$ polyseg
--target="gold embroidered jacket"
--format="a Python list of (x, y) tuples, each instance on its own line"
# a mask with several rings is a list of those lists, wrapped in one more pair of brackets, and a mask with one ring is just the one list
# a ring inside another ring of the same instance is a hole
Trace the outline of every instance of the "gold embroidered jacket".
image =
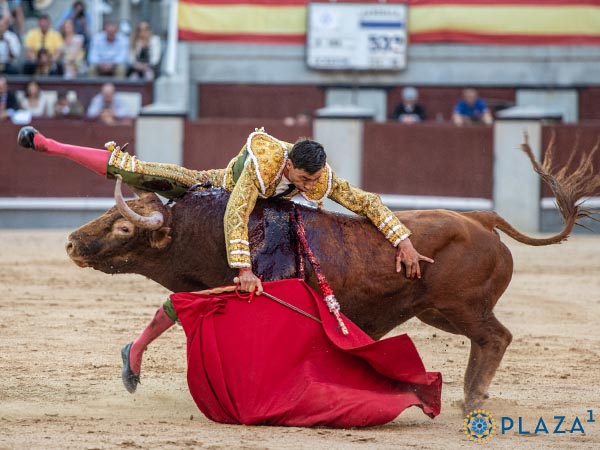
[[(283, 172), (292, 144), (281, 141), (260, 130), (250, 134), (245, 145), (237, 156), (231, 160), (226, 169), (195, 171), (173, 165), (143, 162), (115, 148), (108, 164), (108, 173), (110, 177), (118, 173), (131, 185), (152, 190), (169, 198), (177, 198), (194, 184), (210, 182), (214, 186), (221, 186), (232, 193), (227, 205), (224, 221), (226, 245), (229, 265), (235, 268), (251, 267), (251, 257), (248, 239), (248, 220), (258, 198), (268, 198), (274, 196), (277, 188), (283, 177)], [(351, 185), (345, 180), (336, 176), (327, 163), (321, 177), (310, 192), (291, 191), (282, 197), (289, 199), (300, 193), (305, 199), (320, 205), (327, 197), (353, 212), (366, 217), (382, 232), (387, 240), (395, 247), (411, 233), (381, 201), (378, 195), (363, 191)], [(107, 145), (108, 150), (114, 149)]]

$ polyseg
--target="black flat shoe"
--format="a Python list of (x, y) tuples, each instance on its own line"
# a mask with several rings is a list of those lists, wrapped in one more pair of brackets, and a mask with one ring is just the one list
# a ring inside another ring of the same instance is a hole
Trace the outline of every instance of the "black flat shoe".
[(132, 370), (130, 364), (130, 353), (133, 342), (130, 342), (122, 347), (121, 352), (123, 364), (122, 373), (122, 380), (125, 387), (128, 392), (133, 393), (135, 392), (138, 384), (141, 384), (139, 374), (136, 375)]
[(39, 133), (34, 127), (30, 126), (22, 127), (18, 134), (17, 143), (21, 146), (25, 148), (35, 149), (34, 140), (34, 135)]

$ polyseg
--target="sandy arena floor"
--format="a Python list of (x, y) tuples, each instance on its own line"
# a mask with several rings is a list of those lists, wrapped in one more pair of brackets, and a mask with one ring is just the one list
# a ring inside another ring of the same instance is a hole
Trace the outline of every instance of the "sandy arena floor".
[[(442, 414), (432, 421), (414, 407), (389, 424), (379, 428), (342, 430), (265, 427), (225, 426), (208, 421), (197, 409), (186, 388), (185, 338), (182, 329), (176, 326), (147, 350), (139, 392), (132, 396), (123, 389), (120, 377), (120, 346), (136, 336), (164, 299), (168, 291), (141, 276), (111, 276), (89, 269), (79, 269), (68, 259), (63, 246), (68, 231), (0, 231), (0, 287), (0, 449), (103, 449), (107, 448), (180, 449), (380, 449), (459, 449), (478, 448), (462, 433), (462, 377), (470, 347), (463, 337), (450, 335), (412, 320), (396, 331), (409, 333), (420, 351), (428, 370), (441, 371), (445, 377)], [(576, 236), (563, 245), (542, 248), (526, 247), (507, 240), (515, 259), (514, 280), (496, 309), (498, 317), (515, 335), (492, 386), (486, 408), (500, 424), (502, 416), (514, 419), (515, 428), (503, 435), (500, 431), (483, 447), (493, 449), (600, 449), (600, 237)], [(522, 417), (522, 430), (533, 432), (540, 416), (545, 420), (549, 434), (518, 434), (518, 417)], [(561, 428), (566, 434), (552, 434), (557, 422), (553, 416), (567, 416)], [(585, 433), (568, 431), (578, 419)], [(591, 409), (595, 422), (588, 422)]]

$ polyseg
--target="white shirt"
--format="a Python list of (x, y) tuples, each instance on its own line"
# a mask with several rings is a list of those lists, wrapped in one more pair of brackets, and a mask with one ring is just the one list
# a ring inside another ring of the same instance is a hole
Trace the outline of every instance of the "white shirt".
[(18, 59), (20, 55), (21, 51), (21, 45), (18, 38), (16, 34), (8, 30), (6, 30), (0, 40), (0, 64), (5, 64)]
[(276, 188), (274, 196), (276, 196), (288, 190), (289, 186), (292, 184), (290, 180), (284, 175), (283, 175), (280, 182), (279, 183)]

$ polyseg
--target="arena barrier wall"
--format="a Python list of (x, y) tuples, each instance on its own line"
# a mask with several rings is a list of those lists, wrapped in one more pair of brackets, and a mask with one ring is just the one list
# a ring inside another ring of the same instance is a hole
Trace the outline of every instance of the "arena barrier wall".
[[(75, 227), (97, 217), (114, 205), (113, 196), (114, 182), (106, 180), (73, 162), (41, 154), (17, 146), (17, 135), (21, 127), (4, 121), (0, 127), (0, 140), (3, 148), (0, 152), (0, 227), (21, 228), (38, 228)], [(129, 142), (131, 152), (135, 148), (134, 135), (134, 125), (114, 126), (110, 127), (99, 123), (80, 120), (56, 119), (37, 119), (31, 124), (41, 132), (59, 141), (97, 148), (102, 148), (107, 141), (114, 140), (120, 145)]]
[(197, 169), (224, 168), (232, 158), (237, 155), (246, 142), (248, 135), (257, 128), (264, 127), (266, 132), (282, 140), (293, 143), (300, 137), (310, 137), (312, 133), (312, 124), (287, 126), (281, 119), (225, 119), (212, 118), (186, 122), (184, 130), (184, 143), (183, 156), (184, 166)]
[[(559, 124), (542, 127), (542, 149), (544, 153), (554, 135), (556, 148), (554, 161), (557, 166), (565, 166), (573, 152), (590, 151), (595, 145), (600, 144), (600, 124), (596, 123), (586, 123), (575, 125), (569, 125)], [(543, 182), (541, 193), (540, 227), (542, 231), (558, 230), (562, 227), (563, 221), (558, 211), (550, 188)], [(575, 232), (587, 232), (591, 230), (596, 233), (600, 232), (600, 224), (596, 221), (588, 218), (580, 222), (587, 228), (576, 227)], [(583, 204), (585, 208), (600, 212), (600, 188)], [(594, 163), (596, 168), (600, 168), (600, 150), (595, 154)], [(580, 160), (576, 155), (571, 164), (577, 164)], [(600, 178), (600, 172), (596, 175)]]
[[(362, 170), (362, 187), (382, 195), (383, 200), (394, 209), (448, 208), (457, 210), (493, 208), (493, 128), (481, 126), (455, 127), (446, 123), (428, 123), (409, 125), (394, 123), (376, 123), (368, 121), (364, 123)], [(4, 151), (0, 152), (0, 227), (73, 227), (98, 216), (112, 205), (113, 182), (105, 180), (72, 162), (22, 149), (17, 146), (16, 139), (20, 127), (4, 122), (0, 128), (0, 138), (5, 144)], [(312, 124), (288, 126), (280, 119), (214, 119), (184, 121), (184, 137), (181, 149), (170, 148), (168, 140), (156, 143), (166, 154), (181, 151), (183, 166), (200, 169), (223, 167), (241, 149), (249, 132), (263, 125), (268, 133), (293, 143), (298, 137), (312, 135)], [(110, 139), (122, 144), (129, 141), (131, 153), (135, 151), (135, 125), (110, 127), (94, 122), (60, 119), (38, 119), (32, 125), (56, 140), (100, 148)], [(547, 144), (552, 133), (556, 132), (557, 148), (556, 162), (563, 165), (568, 160), (576, 135), (580, 136), (580, 149), (590, 149), (600, 134), (600, 125), (548, 125), (543, 127), (543, 149)], [(549, 231), (561, 226), (549, 189), (543, 186), (541, 198), (541, 231)], [(599, 192), (587, 205), (599, 208)], [(600, 153), (595, 162), (600, 167)]]
[(384, 194), (397, 194), (417, 196), (460, 197), (472, 199), (492, 199), (493, 131), (491, 127), (477, 126), (467, 126), (459, 128), (449, 124), (426, 123), (410, 125), (394, 123), (379, 123), (366, 122), (364, 132), (363, 173), (363, 187), (367, 190)]

